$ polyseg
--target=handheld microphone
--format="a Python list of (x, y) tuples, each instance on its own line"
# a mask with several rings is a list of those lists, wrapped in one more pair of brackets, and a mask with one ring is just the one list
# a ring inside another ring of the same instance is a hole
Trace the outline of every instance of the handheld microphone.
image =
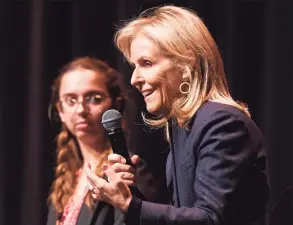
[[(120, 112), (116, 110), (112, 109), (105, 111), (102, 117), (102, 123), (104, 127), (108, 133), (108, 135), (111, 145), (113, 152), (122, 156), (126, 159), (127, 164), (135, 167), (135, 166), (131, 161), (129, 153), (127, 149), (127, 147), (124, 134), (122, 127), (122, 116)], [(132, 194), (142, 199), (146, 199), (138, 189), (137, 187), (129, 186), (130, 190)]]
[(103, 127), (106, 129), (111, 145), (113, 152), (122, 156), (126, 159), (126, 163), (133, 166), (128, 152), (126, 143), (124, 133), (122, 129), (122, 116), (120, 112), (114, 109), (110, 109), (103, 113), (102, 120)]

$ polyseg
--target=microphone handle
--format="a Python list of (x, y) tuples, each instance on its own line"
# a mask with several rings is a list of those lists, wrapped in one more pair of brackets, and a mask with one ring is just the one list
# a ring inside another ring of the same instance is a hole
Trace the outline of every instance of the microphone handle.
[[(117, 129), (111, 132), (108, 132), (109, 139), (112, 147), (113, 153), (118, 154), (122, 156), (126, 159), (126, 163), (131, 166), (135, 167), (135, 166), (131, 161), (130, 156), (128, 152), (126, 143), (124, 133), (122, 129)], [(146, 199), (138, 189), (137, 187), (129, 186), (129, 188), (131, 192), (133, 195), (142, 199)]]
[(126, 143), (124, 133), (122, 129), (117, 129), (113, 131), (108, 133), (108, 134), (110, 141), (112, 147), (113, 153), (118, 154), (122, 156), (126, 159), (126, 163), (132, 166), (134, 166), (132, 162), (131, 161), (130, 156), (128, 152)]

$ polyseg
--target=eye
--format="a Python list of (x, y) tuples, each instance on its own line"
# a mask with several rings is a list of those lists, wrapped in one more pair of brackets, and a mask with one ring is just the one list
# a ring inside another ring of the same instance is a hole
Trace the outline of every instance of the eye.
[(86, 98), (86, 102), (92, 104), (97, 104), (101, 103), (103, 99), (101, 95), (94, 95), (92, 96), (87, 96)]
[(76, 98), (75, 98), (71, 96), (67, 96), (64, 100), (64, 102), (69, 106), (71, 106), (75, 105), (76, 101), (77, 102)]
[(145, 67), (151, 67), (152, 66), (152, 62), (148, 60), (143, 60), (142, 62), (142, 66)]

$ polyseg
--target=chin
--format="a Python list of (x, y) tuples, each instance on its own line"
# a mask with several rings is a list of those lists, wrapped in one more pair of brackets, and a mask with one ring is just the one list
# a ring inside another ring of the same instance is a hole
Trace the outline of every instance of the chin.
[(152, 114), (158, 117), (165, 116), (166, 116), (170, 113), (170, 109), (166, 108), (161, 105), (157, 104), (158, 105), (149, 105), (148, 107), (148, 104), (146, 108), (148, 112), (148, 113)]
[(75, 131), (75, 135), (77, 138), (81, 138), (85, 137), (89, 135), (88, 132), (77, 131), (76, 133)]
[(160, 108), (156, 106), (147, 106), (146, 108), (148, 112), (148, 113), (152, 114), (156, 116), (160, 116), (162, 114)]
[(91, 135), (95, 132), (91, 129), (75, 129), (75, 133), (74, 131), (76, 137), (82, 137)]
[(96, 139), (97, 135), (91, 133), (85, 132), (77, 132), (76, 134), (76, 138), (79, 140), (86, 142), (91, 141)]

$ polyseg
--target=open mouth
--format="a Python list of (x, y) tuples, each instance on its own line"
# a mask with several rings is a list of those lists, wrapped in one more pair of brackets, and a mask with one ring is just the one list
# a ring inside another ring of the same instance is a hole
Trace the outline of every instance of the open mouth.
[(143, 92), (144, 99), (146, 99), (154, 93), (154, 91), (147, 91)]

